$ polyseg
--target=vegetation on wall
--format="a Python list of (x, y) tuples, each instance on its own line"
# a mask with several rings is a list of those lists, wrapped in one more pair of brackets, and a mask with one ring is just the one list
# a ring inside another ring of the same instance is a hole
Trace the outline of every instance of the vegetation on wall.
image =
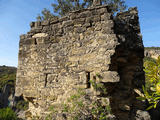
[(61, 113), (69, 119), (72, 120), (87, 119), (104, 120), (108, 119), (108, 115), (112, 114), (111, 113), (111, 109), (108, 102), (104, 100), (102, 105), (102, 101), (98, 100), (95, 99), (94, 101), (90, 99), (88, 95), (86, 93), (84, 89), (79, 89), (74, 93), (76, 94), (72, 94), (67, 100), (68, 101), (60, 105), (56, 106), (54, 106), (54, 105), (50, 107), (51, 114), (49, 114), (46, 118), (46, 120), (50, 120), (56, 116), (56, 114), (61, 112)]
[(27, 110), (29, 107), (29, 102), (24, 100), (19, 100), (21, 101), (18, 101), (15, 107), (16, 110)]
[[(90, 80), (90, 82), (94, 90), (98, 92), (98, 91), (102, 94), (107, 94), (107, 89), (102, 81), (103, 77), (98, 73), (94, 76), (93, 80)], [(96, 79), (98, 79), (98, 83), (97, 80)]]

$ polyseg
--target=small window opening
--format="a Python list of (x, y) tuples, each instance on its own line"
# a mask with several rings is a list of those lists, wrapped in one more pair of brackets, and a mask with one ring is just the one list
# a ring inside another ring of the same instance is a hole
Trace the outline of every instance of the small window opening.
[(86, 74), (87, 82), (86, 80), (87, 88), (90, 88), (91, 87), (90, 78), (90, 72), (86, 72)]
[(48, 74), (45, 74), (45, 82), (44, 87), (48, 86), (47, 85), (47, 80)]
[(36, 38), (34, 43), (36, 44), (34, 45), (37, 45), (37, 41)]

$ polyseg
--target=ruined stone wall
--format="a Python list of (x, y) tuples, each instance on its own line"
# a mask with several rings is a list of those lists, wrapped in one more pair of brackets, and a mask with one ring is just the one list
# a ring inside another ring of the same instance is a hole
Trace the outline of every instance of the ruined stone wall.
[[(37, 22), (30, 23), (31, 29), (29, 33), (20, 36), (18, 69), (17, 73), (16, 88), (16, 96), (24, 95), (24, 98), (30, 102), (30, 110), (33, 115), (41, 115), (47, 113), (49, 105), (58, 104), (65, 101), (77, 88), (83, 88), (92, 96), (99, 96), (99, 98), (108, 98), (114, 115), (116, 115), (117, 119), (123, 120), (132, 118), (136, 111), (140, 106), (135, 97), (137, 96), (135, 90), (141, 90), (141, 87), (144, 83), (143, 58), (144, 50), (139, 26), (137, 9), (135, 8), (123, 13), (119, 13), (114, 20), (107, 6), (98, 6), (72, 12), (67, 15), (66, 16), (56, 20)], [(108, 92), (104, 95), (94, 91), (90, 82), (92, 80), (103, 83)], [(98, 73), (103, 79), (99, 80), (96, 76)]]

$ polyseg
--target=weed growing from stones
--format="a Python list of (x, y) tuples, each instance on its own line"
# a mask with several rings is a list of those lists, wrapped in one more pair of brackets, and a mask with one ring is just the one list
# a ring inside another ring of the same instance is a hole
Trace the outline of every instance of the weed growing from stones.
[(58, 106), (51, 106), (50, 108), (51, 114), (49, 114), (46, 118), (46, 120), (51, 120), (56, 114), (61, 113), (62, 115), (67, 117), (67, 119), (72, 120), (76, 120), (83, 119), (81, 120), (94, 119), (103, 120), (107, 120), (107, 115), (111, 114), (111, 108), (107, 102), (107, 100), (105, 105), (102, 105), (101, 101), (97, 99), (96, 100), (92, 100), (89, 98), (87, 98), (87, 93), (86, 95), (85, 89), (77, 89), (76, 93), (70, 96), (67, 100), (68, 101), (64, 103), (57, 107)]
[(17, 120), (17, 117), (15, 112), (10, 108), (2, 108), (4, 109), (0, 109), (0, 120)]

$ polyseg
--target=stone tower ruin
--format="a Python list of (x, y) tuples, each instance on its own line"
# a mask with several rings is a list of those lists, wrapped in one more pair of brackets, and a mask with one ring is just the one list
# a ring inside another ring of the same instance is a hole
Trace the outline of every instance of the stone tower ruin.
[[(104, 98), (108, 99), (113, 113), (118, 120), (133, 120), (138, 109), (143, 109), (142, 104), (136, 99), (137, 95), (136, 90), (141, 91), (142, 86), (144, 83), (143, 60), (144, 54), (144, 48), (141, 35), (138, 17), (138, 13), (136, 8), (132, 8), (125, 12), (116, 14), (118, 16), (113, 17), (108, 7), (104, 5), (96, 6), (72, 12), (61, 18), (52, 20), (39, 22), (34, 22), (30, 23), (31, 29), (27, 34), (20, 36), (19, 49), (19, 57), (16, 84), (16, 96), (23, 96), (29, 103), (29, 110), (33, 116), (42, 116), (43, 114), (47, 114), (49, 106), (63, 102), (78, 88), (84, 89), (89, 96), (96, 97), (100, 99)], [(91, 80), (93, 80), (97, 83), (103, 84), (107, 90), (107, 94), (104, 94), (99, 91), (95, 91), (92, 86)], [(103, 79), (100, 79), (96, 76), (99, 76)]]

